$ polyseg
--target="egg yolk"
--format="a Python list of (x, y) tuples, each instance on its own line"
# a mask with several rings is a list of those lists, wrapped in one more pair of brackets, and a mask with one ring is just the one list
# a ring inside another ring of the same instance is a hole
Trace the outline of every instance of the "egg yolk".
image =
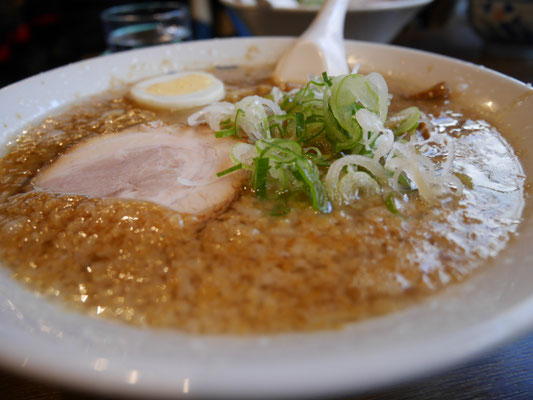
[(155, 95), (164, 96), (184, 95), (203, 90), (207, 88), (211, 85), (211, 79), (205, 75), (197, 74), (190, 74), (170, 81), (162, 82), (151, 85), (146, 90), (147, 92)]

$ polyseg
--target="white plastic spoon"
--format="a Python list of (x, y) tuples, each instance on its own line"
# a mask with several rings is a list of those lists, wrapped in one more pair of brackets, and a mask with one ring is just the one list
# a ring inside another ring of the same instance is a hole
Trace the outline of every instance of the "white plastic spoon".
[(340, 75), (349, 73), (343, 41), (344, 20), (349, 0), (327, 0), (311, 24), (295, 43), (281, 57), (274, 71), (273, 78), (279, 82), (286, 82), (305, 83), (310, 76), (320, 76), (324, 71), (331, 75)]
[(299, 7), (299, 4), (297, 0), (259, 0), (257, 5), (273, 8), (293, 8), (295, 9)]

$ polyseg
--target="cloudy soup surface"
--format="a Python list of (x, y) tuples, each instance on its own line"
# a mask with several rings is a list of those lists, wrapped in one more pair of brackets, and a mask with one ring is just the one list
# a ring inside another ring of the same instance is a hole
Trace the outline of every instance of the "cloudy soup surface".
[[(152, 100), (128, 87), (91, 98), (24, 130), (13, 140), (0, 163), (0, 247), (2, 267), (11, 270), (12, 276), (48, 300), (90, 315), (118, 320), (126, 323), (196, 333), (266, 333), (330, 329), (407, 306), (451, 284), (462, 281), (505, 247), (519, 225), (524, 201), (524, 175), (518, 159), (497, 128), (454, 103), (454, 95), (443, 84), (416, 94), (405, 85), (387, 81), (386, 94), (380, 79), (363, 74), (343, 78), (322, 77), (305, 89), (288, 85), (273, 90), (269, 68), (215, 68), (184, 79), (144, 85)], [(212, 77), (223, 82), (223, 91), (183, 106), (183, 101), (169, 105), (157, 99), (208, 93)]]

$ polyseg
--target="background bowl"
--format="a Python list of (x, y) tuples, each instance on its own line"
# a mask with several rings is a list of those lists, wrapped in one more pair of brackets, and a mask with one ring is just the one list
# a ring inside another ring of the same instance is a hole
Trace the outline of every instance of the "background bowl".
[[(533, 327), (533, 255), (530, 250), (533, 237), (533, 206), (527, 201), (518, 237), (511, 241), (503, 252), (473, 277), (405, 310), (354, 324), (337, 331), (244, 337), (193, 336), (177, 332), (135, 328), (70, 312), (38, 297), (11, 279), (7, 269), (0, 268), (0, 365), (15, 371), (81, 389), (128, 396), (177, 397), (185, 393), (199, 397), (234, 397), (311, 396), (358, 392), (418, 377), (456, 365)], [(77, 63), (30, 78), (0, 90), (0, 143), (4, 144), (29, 123), (37, 121), (71, 103), (123, 83), (158, 74), (189, 68), (205, 68), (214, 65), (261, 65), (276, 60), (293, 40), (285, 38), (260, 38), (192, 42), (120, 53)], [(475, 65), (435, 55), (391, 46), (349, 41), (346, 45), (349, 64), (360, 63), (363, 71), (379, 71), (387, 78), (405, 80), (415, 92), (445, 79), (456, 94), (457, 102), (466, 105), (504, 129), (504, 136), (519, 153), (526, 175), (533, 172), (533, 154), (526, 150), (533, 145), (533, 89), (518, 81)]]
[[(345, 20), (345, 38), (379, 42), (390, 42), (400, 31), (416, 14), (424, 6), (428, 4), (433, 0), (378, 0), (370, 1), (352, 0)], [(286, 35), (295, 36), (301, 34), (309, 25), (318, 10), (318, 6), (301, 6), (297, 8), (272, 8), (268, 6), (253, 5), (235, 0), (221, 0), (222, 3), (234, 10), (254, 35), (263, 36), (281, 36)]]
[(533, 2), (521, 0), (470, 0), (470, 15), (471, 21), (475, 29), (486, 39), (518, 44), (533, 45)]
[(469, 6), (470, 22), (476, 31), (482, 36), (486, 43), (486, 47), (488, 51), (494, 54), (508, 58), (514, 58), (533, 59), (533, 1), (525, 0), (469, 0)]

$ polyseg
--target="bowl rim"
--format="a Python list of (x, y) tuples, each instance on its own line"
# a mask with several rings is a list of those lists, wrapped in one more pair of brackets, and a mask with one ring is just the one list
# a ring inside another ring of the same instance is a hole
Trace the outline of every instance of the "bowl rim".
[[(348, 7), (348, 13), (357, 12), (365, 12), (386, 11), (399, 10), (409, 8), (422, 7), (434, 1), (435, 0), (377, 0), (366, 4), (354, 4), (350, 3)], [(310, 6), (301, 6), (297, 8), (283, 7), (270, 8), (268, 12), (299, 13), (315, 13), (319, 8), (319, 6), (308, 5)], [(226, 6), (239, 10), (248, 10), (259, 9), (258, 5), (245, 4), (239, 3), (235, 0), (219, 0)]]

